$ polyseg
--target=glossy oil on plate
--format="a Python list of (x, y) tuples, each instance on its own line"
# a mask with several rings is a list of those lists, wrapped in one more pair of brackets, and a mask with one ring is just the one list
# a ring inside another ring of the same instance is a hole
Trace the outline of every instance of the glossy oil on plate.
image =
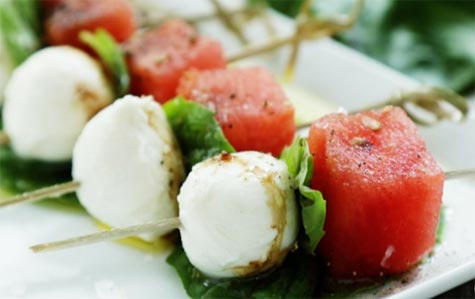
[[(29, 251), (28, 247), (33, 244), (96, 231), (97, 227), (93, 220), (84, 212), (73, 209), (53, 209), (47, 204), (21, 206), (0, 210), (0, 299), (58, 299), (72, 299), (87, 298), (110, 299), (139, 298), (143, 299), (162, 298), (187, 298), (175, 271), (164, 262), (171, 248), (164, 245), (162, 250), (152, 251), (110, 242), (62, 251), (36, 255)], [(288, 94), (297, 106), (297, 116), (301, 119), (311, 119), (344, 107), (349, 110), (364, 107), (402, 91), (414, 88), (417, 83), (331, 40), (323, 40), (307, 44), (302, 48), (294, 86), (287, 86)], [(446, 208), (446, 219), (445, 230), (441, 244), (436, 247), (432, 256), (420, 266), (401, 277), (389, 281), (381, 287), (355, 295), (356, 297), (397, 298), (429, 298), (475, 277), (475, 198), (474, 180), (447, 181), (444, 191), (444, 204)], [(472, 135), (475, 130), (475, 121), (473, 117), (463, 124), (444, 123), (436, 127), (421, 129), (431, 151), (446, 170), (475, 167), (475, 139)], [(285, 59), (278, 59), (286, 56), (277, 55), (263, 59), (258, 63), (266, 64), (277, 72)]]

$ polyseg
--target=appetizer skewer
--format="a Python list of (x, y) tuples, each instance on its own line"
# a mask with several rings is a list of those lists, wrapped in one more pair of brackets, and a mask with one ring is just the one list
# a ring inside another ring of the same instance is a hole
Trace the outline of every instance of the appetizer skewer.
[[(323, 117), (312, 126), (309, 135), (309, 149), (314, 158), (314, 172), (311, 185), (323, 193), (328, 203), (328, 214), (325, 226), (326, 233), (318, 250), (325, 259), (331, 274), (336, 278), (365, 278), (405, 272), (419, 262), (434, 247), (436, 227), (441, 203), (444, 174), (428, 151), (415, 126), (401, 109), (389, 107), (381, 111), (361, 113), (353, 116), (334, 114)], [(251, 188), (232, 184), (239, 178), (226, 176), (229, 160), (237, 162), (240, 155), (252, 155), (247, 153), (239, 153), (235, 155), (223, 154), (195, 166), (182, 187), (178, 199), (180, 206), (180, 219), (175, 218), (122, 230), (120, 229), (62, 241), (37, 245), (32, 247), (35, 252), (65, 248), (80, 244), (86, 244), (146, 232), (167, 227), (189, 224), (190, 230), (180, 229), (185, 250), (192, 263), (205, 274), (212, 276), (219, 272), (211, 271), (193, 257), (195, 253), (206, 261), (225, 263), (229, 256), (194, 243), (187, 244), (190, 240), (211, 240), (203, 243), (217, 246), (215, 236), (226, 236), (227, 224), (236, 231), (248, 222), (229, 220), (240, 215), (234, 211), (254, 210), (255, 217), (260, 217), (259, 211), (253, 204), (256, 200), (248, 200), (259, 193)], [(205, 223), (206, 230), (202, 230), (194, 221), (183, 219), (195, 214), (200, 223)], [(460, 175), (475, 174), (472, 170), (461, 173), (447, 173), (447, 179)], [(237, 208), (229, 208), (225, 203), (237, 197)], [(242, 167), (247, 163), (240, 162), (231, 167)], [(288, 193), (285, 198), (294, 200), (293, 194)], [(251, 167), (257, 174), (256, 167)]]

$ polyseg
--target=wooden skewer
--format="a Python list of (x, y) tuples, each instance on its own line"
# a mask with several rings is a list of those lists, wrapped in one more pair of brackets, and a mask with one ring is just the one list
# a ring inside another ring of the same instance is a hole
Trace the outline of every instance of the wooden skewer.
[(27, 192), (13, 197), (4, 201), (0, 201), (0, 208), (14, 205), (22, 203), (29, 203), (41, 200), (47, 198), (58, 197), (65, 194), (71, 193), (75, 191), (79, 188), (80, 184), (81, 183), (74, 181), (64, 183), (46, 187), (31, 192)]
[[(427, 126), (433, 125), (439, 121), (444, 120), (452, 120), (463, 121), (467, 116), (469, 112), (469, 106), (467, 101), (465, 98), (450, 90), (437, 87), (430, 87), (424, 86), (417, 89), (404, 92), (371, 106), (348, 112), (353, 114), (368, 110), (379, 109), (389, 105), (392, 106), (397, 106), (405, 110), (409, 117), (416, 123), (420, 125)], [(428, 121), (421, 118), (414, 114), (406, 105), (411, 103), (418, 107), (435, 116), (436, 120), (434, 121)], [(316, 120), (310, 122), (301, 124), (296, 129), (304, 129), (310, 127)], [(441, 103), (446, 103), (455, 109), (449, 109), (441, 105)], [(454, 116), (460, 116), (459, 120)]]
[(9, 137), (6, 133), (7, 132), (1, 131), (0, 132), (0, 146), (2, 146), (8, 144), (10, 142)]
[(462, 178), (464, 177), (475, 176), (475, 169), (462, 169), (464, 170), (460, 170), (448, 171), (444, 173), (445, 175), (445, 181), (450, 180)]
[[(59, 250), (73, 247), (98, 243), (104, 241), (119, 239), (144, 233), (157, 232), (165, 232), (177, 228), (181, 225), (179, 217), (175, 217), (153, 222), (149, 222), (144, 224), (136, 225), (125, 228), (118, 228), (107, 231), (99, 232), (80, 236), (62, 240), (51, 242), (34, 245), (29, 248), (36, 253)], [(466, 169), (462, 170), (458, 170), (445, 172), (445, 180), (455, 179), (470, 176), (475, 176), (475, 169)]]
[(240, 27), (236, 23), (229, 12), (226, 11), (226, 10), (218, 0), (211, 0), (216, 12), (216, 15), (220, 18), (222, 23), (237, 37), (242, 44), (248, 44), (249, 41), (243, 33)]
[(352, 10), (344, 20), (323, 20), (312, 18), (306, 18), (306, 20), (300, 24), (299, 29), (296, 33), (290, 36), (275, 39), (268, 43), (247, 48), (242, 51), (242, 52), (230, 55), (227, 59), (228, 63), (231, 63), (248, 57), (265, 53), (282, 47), (289, 44), (297, 44), (303, 40), (313, 40), (333, 35), (352, 27), (362, 11), (364, 0), (357, 0)]
[[(39, 201), (46, 198), (52, 198), (61, 196), (65, 194), (71, 193), (75, 191), (80, 187), (80, 183), (75, 181), (71, 181), (65, 183), (53, 185), (30, 192), (23, 193), (2, 201), (0, 201), (0, 208), (11, 206), (24, 203), (29, 203)], [(471, 176), (475, 174), (475, 169), (466, 169), (462, 170), (451, 171), (445, 172), (445, 179), (448, 180), (455, 179), (467, 176)]]
[(177, 217), (146, 223), (144, 224), (136, 225), (125, 228), (118, 228), (91, 234), (84, 235), (63, 240), (35, 245), (30, 247), (31, 250), (36, 253), (65, 249), (67, 248), (86, 245), (110, 240), (114, 240), (137, 235), (140, 234), (153, 232), (157, 233), (170, 231), (177, 228), (181, 225), (180, 219)]

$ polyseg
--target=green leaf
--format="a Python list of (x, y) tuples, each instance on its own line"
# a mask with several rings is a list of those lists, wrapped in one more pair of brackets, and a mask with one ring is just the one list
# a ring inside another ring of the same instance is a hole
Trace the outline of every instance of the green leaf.
[(455, 0), (451, 1), (415, 1), (367, 0), (363, 14), (354, 28), (340, 37), (342, 41), (355, 48), (398, 70), (427, 84), (447, 87), (461, 93), (475, 86), (475, 10), (472, 1)]
[(225, 279), (215, 279), (206, 277), (191, 265), (181, 245), (178, 245), (167, 259), (167, 263), (174, 267), (179, 276), (188, 295), (192, 298), (291, 298), (312, 298), (316, 288), (317, 282), (316, 262), (314, 261), (314, 257), (298, 252), (290, 253), (282, 265), (273, 271), (256, 277)]
[(301, 214), (302, 224), (305, 233), (299, 235), (299, 244), (308, 253), (313, 254), (317, 246), (324, 234), (324, 226), (326, 215), (326, 203), (320, 191), (314, 190), (309, 186), (313, 175), (313, 158), (309, 151), (308, 145), (306, 139), (298, 136), (289, 147), (285, 148), (281, 156), (281, 160), (285, 161), (288, 167), (290, 174), (295, 178), (299, 201), (301, 209)]
[(106, 31), (102, 29), (98, 29), (93, 33), (86, 31), (82, 31), (79, 36), (80, 40), (89, 46), (97, 53), (111, 76), (112, 76), (117, 97), (120, 97), (124, 95), (129, 91), (130, 85), (130, 76), (125, 59), (124, 53), (121, 48), (110, 34)]
[(40, 9), (40, 5), (39, 1), (23, 0), (12, 1), (15, 5), (17, 11), (22, 18), (34, 32), (36, 32), (38, 37), (40, 36), (41, 32), (40, 13), (41, 15)]
[(223, 152), (231, 153), (235, 151), (225, 137), (218, 123), (214, 117), (214, 113), (203, 106), (195, 102), (189, 101), (183, 98), (178, 97), (163, 104), (163, 108), (170, 124), (179, 143), (185, 159), (185, 164), (189, 170), (195, 164)]
[(11, 61), (15, 66), (20, 64), (25, 60), (40, 47), (41, 43), (39, 28), (39, 14), (40, 16), (38, 1), (20, 0), (13, 1), (5, 0), (0, 0), (0, 35), (5, 46), (5, 48)]
[[(14, 153), (10, 146), (0, 146), (0, 192), (5, 191), (12, 194), (17, 194), (35, 190), (37, 189), (55, 184), (72, 180), (71, 174), (72, 162), (59, 162), (53, 163), (35, 160), (21, 158)], [(72, 193), (55, 198), (51, 202), (58, 203), (64, 206), (77, 208), (81, 206), (75, 194)], [(0, 131), (3, 127), (2, 115), (2, 110), (0, 107)]]
[[(71, 175), (71, 162), (60, 162), (54, 163), (35, 160), (24, 159), (17, 156), (9, 146), (2, 146), (0, 149), (0, 188), (14, 194), (22, 193), (35, 190), (43, 187), (50, 186), (55, 184), (72, 180)], [(56, 202), (72, 205), (79, 205), (76, 195), (72, 193), (53, 199)]]
[(442, 241), (444, 236), (446, 223), (446, 206), (444, 205), (442, 205), (440, 211), (438, 223), (436, 233), (436, 244), (441, 244)]
[(305, 0), (267, 0), (268, 5), (275, 10), (287, 16), (292, 17), (296, 17), (300, 11), (301, 8)]

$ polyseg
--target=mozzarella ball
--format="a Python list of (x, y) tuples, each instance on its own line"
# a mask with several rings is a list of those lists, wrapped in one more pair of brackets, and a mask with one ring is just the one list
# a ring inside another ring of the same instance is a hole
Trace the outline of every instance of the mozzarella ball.
[(113, 98), (112, 92), (99, 64), (84, 52), (71, 47), (62, 46), (46, 48), (37, 52), (31, 56), (14, 71), (6, 87), (3, 115), (5, 131), (8, 135), (13, 149), (19, 156), (47, 161), (63, 161), (71, 159), (73, 148), (77, 138), (87, 121), (101, 109), (111, 103)]
[(222, 154), (195, 165), (181, 188), (178, 198), (182, 226), (180, 230), (184, 249), (191, 263), (204, 274), (213, 277), (229, 277), (253, 275), (279, 265), (295, 242), (298, 231), (298, 218), (293, 185), (286, 164), (270, 155), (257, 152), (240, 152), (235, 154)]
[[(73, 179), (81, 183), (77, 193), (81, 203), (91, 215), (110, 226), (119, 227), (143, 223), (177, 216), (177, 206), (176, 197), (184, 175), (183, 163), (177, 143), (162, 109), (151, 97), (126, 96), (98, 113), (85, 127), (76, 144), (73, 157)], [(157, 233), (140, 236), (146, 240), (156, 239)]]

